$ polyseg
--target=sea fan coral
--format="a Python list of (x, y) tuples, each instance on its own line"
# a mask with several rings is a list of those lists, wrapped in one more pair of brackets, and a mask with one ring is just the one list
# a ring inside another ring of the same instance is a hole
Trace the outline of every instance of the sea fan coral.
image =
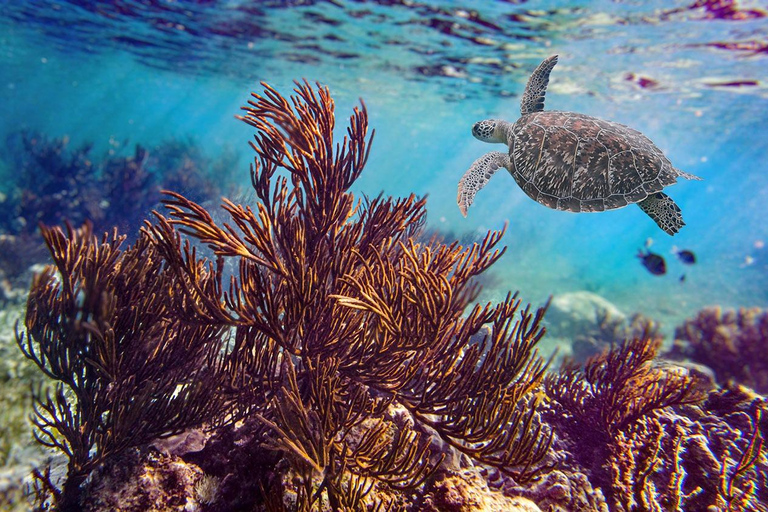
[[(37, 390), (34, 397), (36, 436), (40, 444), (61, 450), (69, 459), (67, 479), (61, 492), (41, 472), (38, 476), (52, 493), (59, 510), (79, 510), (80, 485), (91, 471), (108, 458), (157, 438), (177, 433), (210, 420), (219, 413), (224, 402), (217, 397), (223, 331), (222, 327), (184, 322), (175, 314), (181, 294), (173, 271), (167, 268), (147, 236), (143, 236), (132, 246), (122, 250), (123, 237), (107, 234), (99, 241), (92, 233), (90, 223), (80, 229), (40, 228), (55, 263), (34, 278), (29, 296), (25, 321), (26, 333), (16, 335), (20, 348), (47, 376), (56, 381), (53, 393)], [(199, 267), (201, 282), (211, 278), (211, 273)]]
[[(170, 220), (158, 214), (158, 224), (148, 230), (183, 285), (187, 301), (186, 319), (234, 329), (235, 343), (229, 358), (232, 390), (241, 398), (240, 414), (257, 418), (272, 440), (268, 446), (284, 454), (302, 484), (292, 491), (303, 507), (327, 499), (332, 508), (360, 508), (374, 482), (393, 488), (413, 488), (436, 470), (441, 457), (410, 423), (385, 419), (390, 403), (406, 408), (414, 421), (434, 431), (445, 443), (483, 463), (495, 466), (523, 480), (535, 472), (549, 445), (549, 436), (536, 421), (535, 409), (522, 401), (543, 377), (544, 364), (534, 350), (543, 333), (539, 325), (544, 309), (533, 313), (511, 294), (500, 304), (470, 306), (480, 288), (472, 279), (486, 270), (504, 251), (494, 250), (503, 233), (494, 231), (473, 247), (415, 242), (424, 222), (424, 201), (411, 196), (400, 200), (379, 198), (356, 201), (349, 190), (367, 162), (369, 147), (366, 106), (355, 108), (343, 142), (334, 144), (334, 104), (327, 89), (297, 83), (296, 95), (287, 100), (268, 86), (250, 102), (242, 119), (259, 130), (251, 147), (258, 153), (250, 176), (259, 202), (254, 209), (224, 201), (233, 224), (217, 225), (205, 209), (177, 194), (169, 194)], [(203, 282), (195, 254), (177, 237), (176, 228), (207, 245), (220, 260), (234, 260), (237, 272), (224, 289), (222, 272)], [(264, 486), (281, 495), (289, 491), (282, 483), (267, 480)], [(490, 334), (473, 339), (488, 324)]]
[(768, 393), (768, 319), (768, 311), (757, 308), (724, 311), (718, 307), (701, 310), (695, 318), (688, 320), (675, 330), (675, 344), (667, 356), (676, 359), (688, 359), (711, 368), (721, 384), (731, 380), (750, 387), (762, 393)]

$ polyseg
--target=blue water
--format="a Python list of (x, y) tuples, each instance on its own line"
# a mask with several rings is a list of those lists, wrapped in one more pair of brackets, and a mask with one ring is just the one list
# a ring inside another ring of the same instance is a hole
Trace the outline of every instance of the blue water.
[[(768, 192), (768, 2), (660, 1), (519, 2), (353, 1), (197, 1), (145, 0), (113, 2), (4, 2), (0, 15), (0, 139), (23, 127), (55, 137), (69, 136), (72, 146), (90, 140), (100, 152), (127, 141), (146, 145), (172, 137), (191, 137), (212, 156), (234, 147), (239, 152), (242, 186), (247, 187), (250, 128), (233, 117), (262, 79), (287, 95), (295, 78), (319, 81), (332, 89), (341, 127), (359, 98), (364, 99), (376, 132), (371, 158), (354, 191), (371, 195), (427, 194), (430, 225), (464, 237), (509, 224), (504, 241), (510, 248), (494, 269), (495, 278), (484, 298), (495, 299), (516, 288), (527, 302), (541, 303), (550, 295), (579, 290), (595, 291), (628, 313), (640, 311), (662, 322), (667, 331), (705, 305), (768, 307)], [(465, 220), (456, 206), (456, 184), (469, 165), (486, 151), (503, 149), (474, 140), (469, 131), (475, 121), (494, 116), (513, 121), (519, 116), (519, 98), (530, 72), (544, 57), (560, 54), (547, 94), (546, 109), (577, 111), (627, 124), (649, 135), (677, 167), (705, 178), (703, 182), (683, 181), (666, 190), (682, 208), (687, 226), (670, 238), (635, 206), (597, 214), (574, 214), (550, 210), (528, 199), (506, 173), (499, 173), (479, 195)], [(634, 256), (649, 237), (654, 251), (666, 256), (669, 273), (660, 277), (649, 274)], [(695, 251), (699, 262), (686, 268), (671, 253), (673, 246)], [(0, 162), (0, 177), (14, 171)]]

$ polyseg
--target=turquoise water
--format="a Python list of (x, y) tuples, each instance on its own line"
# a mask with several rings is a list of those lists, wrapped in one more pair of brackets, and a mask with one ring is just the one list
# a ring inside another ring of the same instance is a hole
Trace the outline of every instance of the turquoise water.
[[(510, 248), (497, 266), (485, 299), (497, 299), (515, 288), (527, 302), (542, 303), (549, 295), (581, 290), (597, 292), (627, 313), (640, 311), (662, 322), (667, 332), (706, 305), (768, 307), (768, 129), (768, 23), (766, 2), (620, 1), (574, 2), (293, 1), (273, 2), (219, 1), (197, 2), (157, 0), (112, 2), (6, 2), (0, 15), (0, 141), (21, 128), (70, 139), (72, 147), (89, 140), (98, 154), (118, 146), (130, 154), (135, 143), (147, 146), (170, 137), (191, 138), (210, 155), (237, 150), (240, 182), (247, 187), (251, 129), (233, 117), (262, 79), (287, 95), (295, 78), (327, 84), (335, 98), (340, 127), (360, 97), (364, 99), (376, 134), (369, 164), (354, 189), (360, 194), (427, 194), (430, 226), (463, 237), (510, 223), (504, 241)], [(674, 238), (665, 234), (635, 206), (597, 214), (574, 214), (550, 210), (528, 199), (507, 173), (499, 173), (479, 195), (465, 220), (456, 206), (456, 183), (471, 163), (493, 147), (471, 138), (472, 123), (492, 116), (514, 121), (519, 115), (519, 99), (530, 71), (544, 58), (559, 53), (546, 99), (546, 109), (577, 111), (630, 125), (648, 135), (679, 168), (705, 178), (703, 182), (682, 181), (667, 191), (681, 207), (687, 224)], [(651, 249), (667, 258), (668, 275), (652, 276), (634, 255), (652, 237)], [(685, 268), (671, 252), (674, 246), (696, 252), (697, 265)], [(15, 172), (4, 159), (0, 175)]]

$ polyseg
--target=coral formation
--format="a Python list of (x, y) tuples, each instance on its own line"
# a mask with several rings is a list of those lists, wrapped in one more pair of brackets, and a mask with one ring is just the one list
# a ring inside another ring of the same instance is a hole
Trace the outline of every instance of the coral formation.
[(559, 374), (550, 376), (545, 381), (547, 393), (567, 414), (567, 422), (572, 424), (571, 433), (586, 433), (595, 438), (609, 438), (635, 421), (648, 415), (653, 411), (674, 405), (694, 402), (702, 398), (694, 391), (694, 379), (687, 373), (656, 367), (651, 364), (661, 343), (661, 339), (644, 334), (638, 337), (630, 338), (618, 348), (588, 360), (583, 369), (575, 366), (563, 368)]
[[(249, 207), (224, 199), (225, 223), (185, 194), (165, 192), (165, 210), (146, 223), (130, 246), (115, 230), (97, 239), (92, 225), (40, 228), (54, 262), (33, 277), (23, 328), (15, 337), (22, 352), (53, 384), (34, 388), (35, 435), (41, 444), (65, 454), (68, 468), (61, 482), (50, 465), (34, 470), (37, 510), (207, 510), (330, 511), (459, 510), (582, 511), (745, 510), (768, 511), (768, 461), (763, 447), (766, 399), (729, 380), (760, 386), (750, 373), (727, 379), (725, 386), (701, 386), (691, 369), (656, 359), (661, 340), (654, 322), (638, 317), (627, 323), (605, 313), (596, 315), (597, 328), (580, 335), (589, 349), (611, 348), (579, 365), (572, 361), (551, 375), (537, 352), (545, 307), (534, 310), (511, 293), (500, 303), (477, 303), (482, 277), (501, 256), (503, 230), (491, 232), (468, 246), (425, 235), (425, 199), (357, 198), (349, 191), (367, 163), (371, 142), (365, 105), (354, 109), (343, 140), (334, 142), (335, 108), (327, 88), (303, 82), (288, 99), (268, 86), (250, 101), (241, 119), (256, 129), (251, 182), (258, 202)], [(705, 312), (679, 330), (692, 356), (710, 349), (710, 337), (738, 350), (765, 335), (765, 316), (756, 311), (720, 316)], [(139, 147), (134, 155), (106, 172), (125, 179), (128, 197), (147, 184), (134, 168), (151, 160)], [(174, 166), (184, 170), (195, 165), (181, 158)]]
[[(766, 510), (762, 503), (767, 489), (762, 475), (767, 461), (762, 451), (761, 421), (765, 400), (749, 393), (713, 390), (705, 397), (686, 368), (659, 364), (653, 361), (661, 340), (638, 336), (612, 351), (588, 361), (583, 369), (571, 367), (546, 378), (545, 387), (552, 401), (544, 416), (557, 434), (552, 448), (559, 453), (563, 468), (576, 473), (586, 472), (590, 483), (603, 491), (611, 510), (625, 511), (644, 510), (707, 510), (709, 506), (721, 510)], [(685, 404), (701, 403), (696, 407)]]
[[(461, 316), (480, 290), (471, 279), (488, 268), (502, 254), (494, 248), (503, 233), (494, 231), (473, 247), (414, 242), (424, 218), (424, 202), (412, 196), (403, 200), (376, 198), (357, 203), (348, 190), (365, 166), (369, 149), (366, 108), (355, 109), (345, 138), (336, 148), (333, 143), (334, 107), (327, 90), (303, 83), (289, 102), (269, 87), (250, 102), (243, 119), (257, 129), (252, 183), (259, 201), (256, 211), (226, 201), (224, 207), (236, 225), (217, 226), (205, 209), (174, 193), (166, 201), (172, 220), (161, 217), (152, 232), (170, 265), (178, 270), (189, 300), (189, 318), (235, 328), (233, 383), (243, 400), (241, 406), (275, 438), (273, 449), (282, 453), (301, 483), (294, 499), (307, 505), (326, 498), (332, 507), (360, 507), (373, 479), (394, 488), (414, 488), (438, 468), (428, 440), (406, 422), (385, 421), (384, 413), (393, 401), (407, 410), (415, 422), (431, 428), (448, 446), (524, 479), (535, 471), (548, 446), (548, 436), (534, 420), (535, 408), (518, 405), (543, 377), (544, 366), (533, 350), (542, 333), (538, 325), (544, 310), (532, 313), (512, 294), (500, 305), (475, 305), (466, 317)], [(230, 281), (229, 290), (202, 286), (193, 270), (195, 259), (182, 249), (173, 226), (207, 244), (219, 259), (237, 258), (239, 273)], [(469, 341), (487, 323), (491, 334), (476, 345)], [(279, 482), (264, 482), (278, 496), (286, 491)], [(280, 168), (288, 172), (291, 181), (275, 176)]]
[(768, 359), (766, 355), (768, 348), (768, 311), (757, 308), (733, 310), (723, 310), (717, 306), (700, 311), (695, 318), (687, 320), (675, 332), (675, 342), (667, 358), (690, 360), (708, 367), (714, 371), (717, 381), (722, 384), (731, 381), (750, 387), (762, 393), (768, 393)]
[[(216, 384), (221, 378), (223, 331), (221, 327), (184, 322), (176, 313), (184, 299), (174, 272), (165, 266), (150, 238), (143, 234), (133, 246), (122, 250), (123, 236), (105, 234), (100, 241), (92, 234), (90, 223), (79, 229), (42, 228), (42, 234), (55, 262), (35, 277), (29, 295), (25, 320), (26, 333), (17, 334), (19, 348), (56, 384), (53, 391), (38, 389), (34, 394), (36, 437), (41, 444), (62, 451), (69, 459), (67, 480), (61, 492), (41, 472), (36, 475), (52, 494), (60, 510), (79, 510), (80, 485), (92, 471), (110, 457), (118, 455), (126, 450), (210, 421), (221, 412), (223, 404)], [(198, 267), (202, 282), (212, 277), (203, 268)]]
[[(543, 334), (539, 324), (545, 309), (533, 312), (510, 293), (502, 303), (471, 305), (480, 290), (474, 280), (503, 254), (496, 246), (504, 232), (492, 232), (472, 247), (415, 240), (423, 225), (425, 201), (412, 196), (399, 200), (384, 198), (356, 200), (349, 191), (367, 161), (370, 144), (365, 107), (354, 109), (344, 141), (334, 145), (334, 105), (327, 89), (303, 83), (288, 100), (269, 87), (250, 102), (243, 120), (257, 128), (252, 183), (259, 201), (255, 210), (224, 200), (233, 223), (218, 225), (204, 208), (182, 195), (169, 192), (165, 202), (171, 215), (145, 227), (135, 243), (122, 251), (122, 239), (114, 233), (97, 242), (88, 223), (81, 229), (42, 228), (55, 263), (34, 279), (20, 347), (47, 375), (59, 381), (53, 396), (36, 393), (38, 440), (69, 455), (68, 477), (61, 492), (44, 472), (38, 472), (42, 495), (47, 488), (59, 510), (70, 510), (87, 502), (85, 478), (128, 450), (205, 423), (217, 438), (248, 424), (251, 456), (273, 461), (271, 471), (250, 475), (268, 508), (358, 510), (367, 503), (380, 508), (396, 504), (397, 490), (417, 487), (438, 471), (447, 447), (523, 481), (537, 473), (551, 436), (538, 420), (535, 401), (528, 399), (543, 377), (545, 365), (534, 349)], [(182, 233), (198, 240), (213, 250), (215, 262), (201, 257)], [(206, 472), (222, 479), (220, 495), (228, 493), (227, 478), (206, 467)], [(407, 419), (388, 413), (394, 403), (407, 412)], [(235, 273), (227, 279), (231, 259)]]
[[(116, 228), (134, 241), (143, 222), (158, 203), (161, 188), (180, 190), (198, 202), (218, 198), (232, 181), (225, 170), (236, 160), (234, 154), (225, 151), (219, 159), (210, 159), (191, 141), (171, 139), (149, 149), (137, 144), (132, 154), (122, 157), (114, 148), (103, 158), (94, 157), (91, 143), (72, 149), (68, 137), (49, 138), (39, 133), (20, 131), (8, 136), (3, 157), (14, 171), (3, 180), (0, 196), (0, 279), (1, 289), (11, 290), (22, 279), (29, 281), (25, 273), (31, 263), (45, 261), (46, 252), (37, 232), (38, 224), (55, 225), (67, 221), (76, 226), (90, 220), (96, 234)], [(7, 297), (13, 292), (4, 290)], [(4, 295), (0, 291), (0, 303)]]

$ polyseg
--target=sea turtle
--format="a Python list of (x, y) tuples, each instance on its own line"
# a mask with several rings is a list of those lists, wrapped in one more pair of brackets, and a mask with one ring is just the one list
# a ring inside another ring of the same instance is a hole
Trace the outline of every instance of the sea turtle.
[(557, 111), (543, 111), (545, 94), (550, 74), (558, 59), (557, 55), (545, 59), (535, 70), (529, 79), (521, 101), (521, 116), (514, 124), (501, 120), (485, 120), (473, 124), (472, 133), (480, 141), (508, 144), (509, 152), (490, 152), (475, 161), (459, 182), (457, 202), (464, 217), (476, 194), (499, 168), (506, 168), (528, 197), (550, 208), (574, 212), (592, 212), (620, 208), (634, 202), (667, 233), (673, 236), (684, 224), (680, 208), (661, 190), (666, 186), (674, 184), (678, 177), (696, 180), (702, 179), (675, 168), (657, 147), (642, 133), (623, 125), (578, 113)]

